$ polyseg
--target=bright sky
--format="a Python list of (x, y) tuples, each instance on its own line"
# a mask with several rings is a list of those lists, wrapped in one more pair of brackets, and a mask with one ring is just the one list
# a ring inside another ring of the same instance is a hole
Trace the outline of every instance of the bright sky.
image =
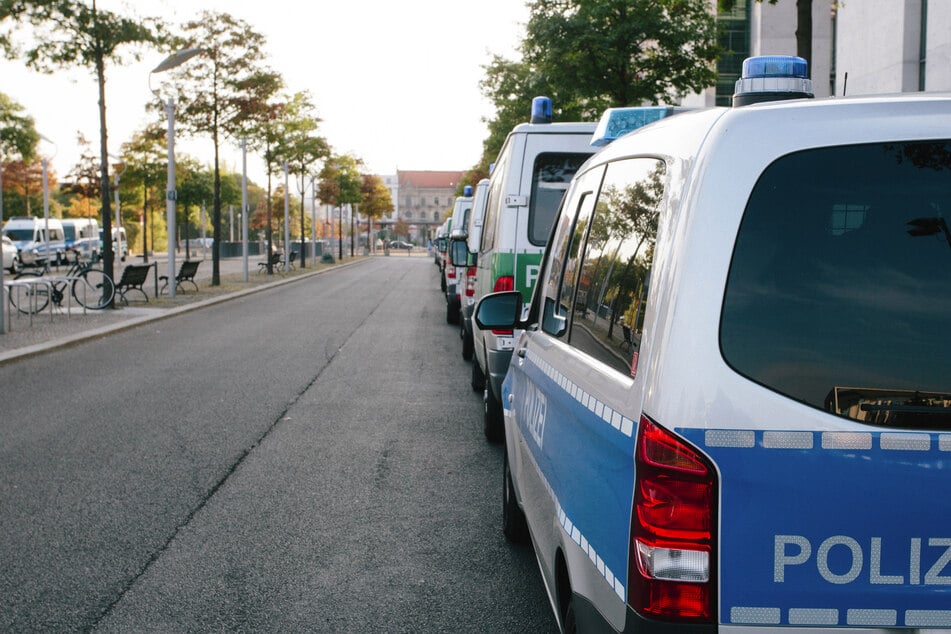
[[(336, 153), (351, 153), (364, 160), (367, 172), (392, 175), (397, 170), (466, 170), (478, 161), (487, 131), (481, 118), (491, 116), (493, 107), (480, 94), (479, 83), (493, 53), (513, 59), (529, 14), (523, 0), (485, 0), (475, 3), (458, 0), (309, 0), (152, 0), (148, 1), (98, 0), (97, 6), (125, 15), (161, 15), (166, 21), (179, 24), (194, 18), (203, 9), (228, 13), (247, 22), (267, 38), (268, 65), (282, 73), (290, 92), (308, 90), (321, 120), (319, 133), (328, 139)], [(56, 145), (41, 143), (41, 152), (50, 155), (59, 178), (67, 175), (82, 153), (75, 140), (79, 130), (90, 140), (98, 157), (98, 99), (94, 78), (85, 68), (62, 71), (50, 76), (27, 70), (21, 62), (0, 61), (0, 90), (25, 107), (35, 119), (37, 130)], [(166, 55), (155, 50), (144, 53), (142, 61), (107, 67), (106, 102), (110, 152), (117, 155), (120, 145), (150, 120), (144, 104), (154, 98), (148, 87), (148, 74)], [(210, 139), (176, 137), (176, 154), (186, 153), (210, 164), (214, 155)], [(229, 145), (222, 148), (222, 165), (241, 172), (240, 150)], [(262, 185), (265, 176), (262, 158), (248, 154), (248, 176)]]

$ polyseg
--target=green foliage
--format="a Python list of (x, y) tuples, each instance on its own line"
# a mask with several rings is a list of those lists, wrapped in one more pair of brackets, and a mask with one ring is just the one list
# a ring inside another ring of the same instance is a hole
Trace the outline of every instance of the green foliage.
[(363, 179), (359, 169), (362, 164), (360, 160), (350, 155), (331, 156), (326, 161), (321, 171), (318, 186), (318, 198), (326, 204), (335, 206), (360, 203), (363, 195), (362, 191)]
[(35, 128), (34, 118), (24, 114), (24, 108), (5, 94), (0, 93), (0, 160), (15, 156), (28, 160), (34, 158), (39, 139), (39, 135)]
[[(24, 23), (32, 26), (32, 37), (26, 38), (30, 43), (23, 52), (28, 67), (50, 74), (58, 69), (81, 66), (94, 71), (107, 58), (118, 64), (124, 62), (118, 53), (121, 46), (133, 44), (156, 43), (163, 25), (154, 18), (126, 18), (112, 12), (99, 9), (84, 0), (0, 0), (0, 25), (6, 27), (0, 34), (0, 43), (9, 59), (19, 57), (21, 47), (15, 39), (16, 26)], [(135, 50), (132, 57), (138, 58), (139, 52)]]
[(360, 211), (366, 216), (373, 219), (381, 219), (385, 214), (393, 211), (394, 207), (390, 191), (380, 177), (375, 175), (363, 175), (363, 182), (361, 187), (362, 193), (362, 198), (360, 202)]
[(486, 140), (481, 165), (486, 166), (498, 153), (508, 132), (518, 123), (528, 121), (531, 98), (538, 95), (552, 97), (554, 120), (596, 120), (606, 108), (676, 101), (689, 92), (701, 90), (713, 84), (716, 77), (714, 65), (717, 56), (716, 23), (703, 0), (534, 0), (530, 4), (531, 14), (521, 46), (522, 62), (512, 62), (496, 56), (488, 66), (481, 87), (485, 95), (496, 106), (496, 115), (489, 123), (490, 137)]

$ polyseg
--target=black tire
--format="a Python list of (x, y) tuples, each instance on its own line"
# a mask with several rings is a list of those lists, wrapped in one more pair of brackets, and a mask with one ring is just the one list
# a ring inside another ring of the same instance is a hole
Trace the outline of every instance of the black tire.
[(462, 358), (467, 361), (473, 360), (474, 346), (473, 339), (471, 333), (468, 333), (463, 330), (462, 339)]
[(74, 299), (82, 306), (88, 309), (99, 310), (111, 305), (115, 292), (114, 281), (98, 267), (90, 267), (81, 273), (81, 277), (73, 282), (71, 290)]
[(454, 310), (454, 304), (448, 301), (446, 311), (446, 321), (448, 324), (452, 324), (456, 323), (457, 319), (457, 311)]
[(563, 618), (563, 626), (562, 630), (564, 634), (577, 634), (577, 622), (573, 603), (573, 599), (569, 598), (568, 605), (566, 606)]
[(524, 513), (517, 503), (507, 455), (505, 451), (503, 463), (503, 508), (502, 527), (504, 535), (509, 542), (515, 544), (525, 544), (528, 540), (528, 528)]
[(478, 359), (473, 359), (470, 384), (473, 391), (476, 392), (482, 392), (485, 388), (485, 377), (480, 365), (479, 364)]
[(503, 413), (501, 404), (494, 394), (490, 385), (486, 381), (486, 386), (483, 392), (484, 410), (484, 433), (487, 440), (492, 443), (497, 443), (501, 441), (503, 436)]
[[(10, 303), (22, 314), (38, 313), (45, 309), (50, 300), (50, 288), (45, 285), (31, 285), (26, 287), (16, 288), (10, 287), (8, 298)], [(40, 277), (44, 274), (42, 269), (23, 271), (16, 275), (13, 279), (27, 279), (35, 277)]]

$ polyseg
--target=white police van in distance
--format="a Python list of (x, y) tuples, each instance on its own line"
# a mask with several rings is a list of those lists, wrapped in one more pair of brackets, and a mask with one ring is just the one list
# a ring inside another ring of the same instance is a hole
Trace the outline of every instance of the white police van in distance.
[[(951, 299), (951, 96), (919, 93), (880, 97), (779, 101), (681, 114), (621, 137), (586, 163), (573, 180), (558, 216), (526, 319), (518, 292), (491, 294), (477, 305), (475, 318), (483, 328), (524, 327), (503, 386), (506, 442), (503, 529), (511, 540), (530, 535), (556, 617), (563, 631), (820, 632), (930, 632), (951, 630)], [(747, 59), (734, 105), (754, 100), (751, 88), (771, 98), (809, 90), (800, 58)]]
[[(446, 320), (449, 324), (458, 324), (461, 305), (461, 301), (459, 283), (466, 267), (454, 265), (451, 261), (451, 254), (447, 253), (449, 261), (444, 267), (443, 274), (445, 278), (444, 291), (447, 305)], [(455, 199), (452, 215), (449, 220), (449, 245), (447, 251), (454, 237), (464, 237), (469, 216), (471, 212), (473, 200), (473, 189), (471, 185), (465, 185), (463, 195)]]
[[(491, 175), (478, 255), (474, 297), (478, 299), (494, 291), (519, 290), (528, 299), (537, 278), (539, 267), (555, 214), (571, 179), (580, 165), (595, 152), (589, 142), (597, 124), (552, 122), (552, 101), (544, 96), (533, 99), (530, 123), (519, 124), (509, 133), (495, 162)], [(484, 389), (484, 433), (490, 441), (500, 440), (502, 435), (501, 385), (510, 361), (516, 334), (505, 329), (485, 330), (475, 327), (473, 331), (474, 356), (471, 383), (474, 389)]]

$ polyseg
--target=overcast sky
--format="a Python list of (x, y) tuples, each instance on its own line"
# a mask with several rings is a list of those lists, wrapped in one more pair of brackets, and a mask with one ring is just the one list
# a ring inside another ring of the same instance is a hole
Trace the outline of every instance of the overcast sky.
[[(98, 0), (97, 6), (127, 15), (159, 15), (176, 25), (192, 19), (203, 9), (228, 13), (247, 22), (267, 38), (268, 65), (281, 72), (291, 92), (308, 90), (321, 120), (320, 133), (328, 139), (336, 153), (351, 153), (364, 160), (368, 172), (391, 175), (397, 170), (466, 170), (478, 161), (487, 131), (481, 119), (492, 114), (491, 105), (482, 98), (478, 85), (492, 53), (514, 58), (528, 14), (523, 0), (485, 0), (475, 3), (458, 0), (312, 0), (304, 3), (298, 0), (152, 0), (148, 1)], [(62, 178), (80, 158), (75, 136), (79, 130), (90, 140), (97, 155), (99, 133), (96, 85), (89, 70), (75, 69), (48, 76), (25, 69), (21, 61), (0, 63), (0, 90), (25, 107), (35, 119), (38, 131), (54, 143), (41, 146)], [(148, 50), (140, 62), (129, 61), (124, 67), (107, 67), (107, 110), (110, 153), (118, 153), (120, 145), (150, 120), (143, 107), (153, 97), (148, 88), (148, 74), (166, 55)], [(210, 139), (176, 138), (176, 150), (210, 163), (213, 157)], [(225, 166), (241, 171), (240, 151), (226, 146), (221, 156)], [(264, 177), (263, 160), (249, 155), (247, 168), (252, 179), (260, 183)]]

